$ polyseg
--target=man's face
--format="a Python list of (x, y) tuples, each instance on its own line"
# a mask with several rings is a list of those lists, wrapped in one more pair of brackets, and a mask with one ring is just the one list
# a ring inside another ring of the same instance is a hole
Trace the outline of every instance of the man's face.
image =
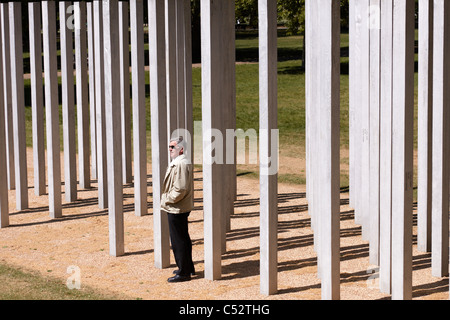
[(171, 160), (173, 160), (179, 156), (182, 152), (183, 149), (178, 146), (176, 141), (171, 141), (169, 145), (170, 155)]

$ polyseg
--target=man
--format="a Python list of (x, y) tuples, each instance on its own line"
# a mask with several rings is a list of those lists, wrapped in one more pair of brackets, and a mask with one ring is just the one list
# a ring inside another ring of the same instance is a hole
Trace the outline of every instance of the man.
[(172, 248), (178, 269), (174, 271), (175, 276), (168, 279), (168, 282), (176, 282), (189, 281), (195, 272), (192, 257), (192, 243), (188, 231), (188, 217), (193, 208), (193, 166), (187, 158), (185, 154), (186, 144), (182, 137), (170, 140), (169, 148), (171, 161), (167, 169), (162, 188), (161, 201), (161, 210), (168, 212), (169, 229)]

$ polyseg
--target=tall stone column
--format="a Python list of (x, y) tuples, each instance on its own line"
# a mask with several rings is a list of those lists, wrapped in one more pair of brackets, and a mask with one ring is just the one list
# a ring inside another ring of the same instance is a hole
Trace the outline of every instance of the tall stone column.
[(105, 104), (104, 79), (104, 55), (103, 32), (103, 18), (102, 1), (98, 0), (93, 1), (94, 27), (95, 76), (95, 95), (96, 99), (95, 103), (96, 115), (96, 132), (97, 164), (98, 198), (99, 208), (104, 209), (108, 207), (108, 189), (106, 150)]
[(123, 210), (122, 164), (121, 117), (120, 90), (120, 69), (116, 67), (120, 64), (119, 41), (119, 25), (118, 0), (103, 0), (103, 18), (104, 52), (105, 88), (105, 101), (107, 148), (108, 190), (109, 241), (110, 249), (110, 255), (115, 256), (123, 255), (124, 251), (124, 233)]
[(374, 265), (379, 265), (379, 258), (380, 200), (379, 196), (380, 192), (380, 103), (380, 56), (381, 52), (380, 39), (381, 34), (380, 29), (381, 18), (380, 13), (381, 13), (380, 0), (370, 0), (369, 22), (370, 44), (370, 54), (369, 75), (370, 87), (369, 116), (369, 143), (370, 147), (369, 158), (370, 163), (369, 190), (369, 218), (368, 222), (370, 246), (369, 248), (370, 262)]
[(91, 161), (91, 175), (92, 179), (97, 179), (97, 146), (96, 123), (96, 98), (95, 75), (95, 56), (94, 33), (93, 6), (93, 2), (86, 2), (87, 16), (87, 34), (88, 58), (89, 80), (89, 102), (90, 124), (90, 139)]
[(11, 79), (12, 117), (14, 141), (15, 174), (16, 200), (16, 206), (17, 210), (23, 210), (28, 208), (28, 189), (27, 166), (26, 136), (25, 125), (25, 111), (24, 90), (23, 67), (22, 25), (21, 2), (9, 2), (10, 55), (11, 63)]
[(169, 231), (167, 213), (161, 210), (160, 204), (161, 194), (161, 190), (164, 179), (168, 161), (167, 110), (166, 101), (166, 62), (165, 39), (165, 27), (164, 0), (148, 0), (149, 34), (149, 44), (150, 77), (152, 80), (150, 84), (152, 157), (152, 178), (153, 200), (153, 222), (154, 246), (155, 266), (161, 269), (170, 266), (170, 250)]
[(448, 276), (449, 258), (449, 180), (450, 152), (449, 148), (450, 138), (450, 129), (449, 125), (450, 109), (449, 75), (450, 43), (449, 39), (450, 33), (450, 2), (443, 0), (436, 0), (434, 3), (434, 25), (433, 64), (433, 100), (432, 133), (433, 137), (432, 148), (432, 239), (432, 275), (438, 277)]
[(122, 160), (123, 168), (123, 183), (132, 183), (132, 165), (131, 130), (131, 117), (130, 94), (130, 68), (129, 57), (130, 51), (129, 46), (129, 9), (128, 2), (124, 1), (119, 1), (119, 31), (120, 35), (119, 39), (120, 43), (119, 45), (120, 51), (120, 73), (121, 111)]
[(391, 248), (392, 236), (391, 230), (392, 224), (392, 77), (393, 23), (393, 2), (390, 0), (381, 0), (381, 45), (383, 52), (381, 56), (380, 65), (381, 82), (380, 91), (380, 197), (380, 244), (379, 261), (380, 265), (379, 272), (379, 282), (381, 292), (387, 293), (391, 293), (391, 264), (392, 252)]
[(143, 15), (143, 0), (130, 0), (131, 51), (132, 79), (132, 99), (133, 121), (133, 140), (134, 162), (134, 181), (135, 203), (135, 215), (140, 216), (147, 215), (147, 166), (146, 133), (146, 118), (145, 95), (145, 75)]
[(413, 194), (413, 133), (414, 111), (414, 14), (415, 0), (394, 0), (393, 18), (392, 93), (392, 121), (393, 125), (392, 134), (392, 299), (412, 299), (412, 228), (413, 218), (412, 214)]
[(57, 67), (56, 32), (56, 10), (54, 1), (42, 1), (43, 37), (44, 67), (45, 79), (45, 99), (46, 121), (48, 173), (48, 179), (49, 209), (51, 218), (57, 218), (62, 216), (61, 195), (60, 139), (59, 118), (58, 88)]
[(303, 66), (305, 71), (305, 150), (306, 166), (305, 170), (306, 182), (306, 198), (308, 201), (308, 212), (311, 216), (309, 205), (311, 193), (312, 193), (311, 188), (311, 155), (310, 148), (311, 150), (310, 138), (311, 134), (310, 125), (310, 109), (311, 111), (310, 103), (311, 97), (310, 82), (309, 77), (311, 76), (310, 65), (312, 57), (310, 53), (311, 49), (310, 50), (312, 36), (311, 19), (310, 20), (311, 14), (311, 0), (305, 0), (305, 22), (304, 43), (303, 54), (305, 58), (305, 66)]
[(221, 278), (222, 229), (223, 201), (223, 165), (219, 164), (217, 157), (213, 157), (213, 152), (223, 151), (218, 139), (214, 139), (214, 134), (224, 136), (219, 130), (222, 126), (222, 98), (221, 94), (222, 86), (222, 54), (223, 47), (222, 22), (223, 1), (201, 0), (201, 22), (202, 74), (202, 121), (203, 143), (203, 187), (204, 221), (205, 279), (216, 280)]
[[(318, 181), (316, 176), (317, 172), (317, 151), (318, 145), (314, 142), (317, 140), (316, 135), (319, 131), (317, 129), (317, 117), (313, 117), (315, 108), (318, 103), (318, 73), (313, 70), (318, 70), (319, 64), (318, 56), (316, 55), (319, 37), (313, 36), (318, 27), (318, 17), (319, 9), (317, 8), (318, 2), (314, 0), (307, 0), (305, 10), (306, 14), (305, 18), (306, 28), (306, 48), (307, 52), (306, 61), (305, 88), (306, 86), (306, 121), (307, 147), (307, 161), (309, 161), (309, 165), (307, 165), (308, 175), (308, 209), (311, 219), (311, 227), (314, 231), (318, 230), (319, 222), (317, 211), (317, 192)], [(314, 232), (314, 250), (317, 252), (320, 240), (318, 232)], [(318, 269), (320, 269), (320, 262), (318, 256)]]
[(175, 2), (175, 24), (176, 50), (176, 95), (177, 105), (176, 103), (177, 111), (177, 122), (176, 129), (186, 129), (185, 104), (186, 103), (185, 96), (185, 67), (186, 69), (185, 60), (185, 31), (186, 33), (185, 15), (184, 11), (185, 9), (184, 0), (179, 0)]
[(259, 48), (260, 120), (260, 223), (260, 290), (262, 294), (268, 295), (277, 293), (277, 250), (278, 200), (277, 175), (278, 163), (278, 144), (277, 135), (273, 136), (272, 132), (277, 130), (277, 5), (276, 0), (266, 0), (258, 2), (259, 22)]
[(15, 173), (14, 162), (15, 164), (14, 155), (14, 139), (12, 117), (11, 82), (11, 66), (10, 43), (9, 20), (9, 4), (6, 2), (0, 4), (1, 25), (2, 31), (1, 29), (2, 41), (1, 47), (3, 58), (3, 67), (4, 71), (2, 75), (3, 76), (4, 92), (5, 131), (5, 142), (7, 158), (7, 168), (8, 190), (15, 190)]
[(73, 46), (73, 40), (72, 31), (69, 27), (68, 15), (69, 1), (59, 1), (60, 31), (61, 73), (62, 99), (63, 129), (64, 163), (64, 176), (65, 198), (67, 202), (72, 202), (77, 199), (76, 155), (75, 122), (75, 95), (74, 91)]
[(176, 0), (165, 0), (165, 32), (166, 54), (166, 79), (167, 83), (166, 87), (167, 93), (167, 109), (168, 131), (168, 137), (171, 138), (173, 131), (177, 129), (178, 118), (177, 113), (177, 72), (176, 35)]
[(356, 210), (355, 218), (359, 216), (359, 222), (362, 228), (362, 238), (365, 240), (370, 240), (370, 185), (370, 111), (371, 84), (370, 80), (371, 49), (370, 51), (370, 19), (371, 4), (370, 0), (359, 0), (360, 4), (361, 27), (360, 47), (361, 63), (359, 73), (360, 71), (360, 105), (355, 107), (360, 109), (359, 114), (360, 116), (359, 121), (360, 129), (355, 139), (359, 139), (360, 176), (356, 178), (360, 180), (358, 200), (359, 204)]
[(370, 235), (369, 228), (370, 224), (369, 215), (369, 190), (370, 164), (369, 160), (370, 144), (369, 136), (370, 128), (369, 112), (370, 92), (370, 27), (369, 15), (370, 9), (370, 4), (369, 0), (352, 0), (349, 2), (350, 36), (350, 64), (349, 87), (349, 139), (350, 185), (350, 201), (354, 209), (355, 215), (355, 223), (362, 225), (362, 231), (363, 239), (368, 240)]
[[(194, 163), (194, 147), (193, 143), (194, 135), (193, 104), (193, 97), (192, 74), (192, 35), (191, 28), (192, 30), (191, 19), (191, 0), (184, 0), (185, 29), (184, 36), (185, 36), (184, 43), (184, 49), (185, 69), (184, 73), (185, 83), (185, 112), (186, 130), (190, 133), (191, 137), (190, 142), (191, 149), (190, 156), (191, 162)], [(232, 4), (234, 9), (233, 2), (229, 2), (231, 6)], [(234, 27), (234, 21), (233, 23), (233, 29)], [(234, 67), (234, 60), (233, 65)]]
[(43, 91), (42, 72), (41, 17), (40, 2), (28, 3), (29, 25), (30, 61), (31, 87), (32, 121), (33, 143), (34, 190), (36, 195), (42, 195), (46, 193), (45, 164), (45, 153), (44, 116), (44, 102)]
[(433, 89), (433, 18), (434, 11), (433, 8), (434, 2), (429, 0), (419, 0), (419, 37), (418, 44), (419, 48), (418, 63), (418, 139), (417, 189), (417, 245), (419, 250), (423, 252), (431, 252), (431, 225), (432, 191), (432, 119)]
[[(3, 93), (4, 95), (3, 77), (0, 76), (0, 125), (0, 146), (0, 229), (4, 228), (9, 226), (9, 211), (8, 188), (8, 182), (7, 175), (8, 177), (7, 167), (6, 144), (5, 125), (3, 125), (5, 122), (5, 111), (3, 107)], [(0, 74), (3, 74), (3, 53), (0, 49)], [(0, 39), (4, 40), (3, 39), (2, 34), (2, 24), (0, 24)]]
[[(224, 7), (224, 40), (227, 44), (224, 53), (223, 75), (224, 87), (223, 85), (224, 95), (223, 99), (226, 106), (222, 109), (224, 122), (223, 132), (231, 131), (236, 132), (236, 95), (235, 54), (235, 2), (229, 0)], [(223, 239), (224, 249), (226, 249), (226, 234), (231, 228), (231, 217), (234, 213), (234, 204), (236, 197), (236, 140), (234, 136), (229, 138), (227, 134), (224, 144), (224, 171), (225, 169), (224, 184), (226, 185), (225, 194), (225, 209), (223, 228), (224, 228)]]
[(75, 13), (75, 46), (76, 84), (77, 118), (78, 142), (78, 161), (79, 183), (81, 188), (86, 189), (90, 188), (90, 158), (89, 129), (89, 115), (88, 80), (87, 39), (87, 33), (86, 26), (87, 20), (86, 3), (82, 1), (78, 1), (74, 3)]
[(340, 185), (340, 140), (339, 136), (340, 126), (340, 13), (340, 1), (334, 0), (319, 0), (319, 19), (321, 23), (318, 29), (321, 41), (316, 53), (319, 57), (319, 101), (318, 110), (313, 116), (318, 118), (321, 125), (321, 132), (320, 137), (317, 141), (320, 157), (318, 166), (322, 169), (318, 171), (318, 193), (313, 196), (318, 199), (318, 212), (320, 221), (318, 230), (320, 239), (318, 254), (320, 261), (320, 273), (322, 292), (322, 299), (326, 300), (333, 299), (340, 299)]

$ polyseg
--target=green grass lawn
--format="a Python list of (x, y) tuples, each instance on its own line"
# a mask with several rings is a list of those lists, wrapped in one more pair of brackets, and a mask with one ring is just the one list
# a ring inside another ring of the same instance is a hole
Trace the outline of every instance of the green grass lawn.
[(10, 266), (0, 262), (0, 300), (105, 300), (126, 299), (126, 297), (122, 297), (111, 295), (101, 293), (91, 288), (82, 285), (80, 289), (70, 289), (60, 280), (50, 276), (52, 270), (48, 270), (49, 276), (43, 276), (34, 271), (24, 270), (20, 268)]

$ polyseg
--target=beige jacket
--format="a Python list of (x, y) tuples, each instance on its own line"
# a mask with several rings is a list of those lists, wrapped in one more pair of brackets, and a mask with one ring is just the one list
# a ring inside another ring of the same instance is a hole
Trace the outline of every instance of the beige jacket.
[(171, 213), (184, 213), (192, 211), (194, 206), (193, 197), (193, 168), (192, 164), (189, 164), (185, 155), (180, 155), (171, 162), (168, 167), (165, 176), (161, 192), (161, 210)]

